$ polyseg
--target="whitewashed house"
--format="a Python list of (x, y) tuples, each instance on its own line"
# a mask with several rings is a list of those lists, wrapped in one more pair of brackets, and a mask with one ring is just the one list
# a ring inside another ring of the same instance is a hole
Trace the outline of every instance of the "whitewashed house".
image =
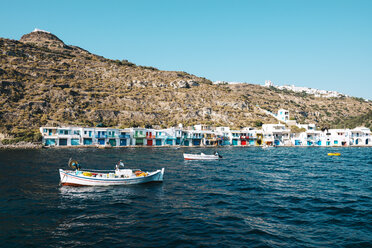
[(46, 146), (58, 146), (58, 137), (57, 132), (58, 128), (56, 127), (41, 127), (40, 130), (42, 137), (42, 144), (44, 144)]
[(155, 143), (156, 146), (166, 146), (164, 145), (171, 146), (176, 145), (176, 132), (180, 137), (180, 132), (177, 132), (175, 128), (169, 128), (167, 129), (155, 130), (155, 134), (156, 138)]
[(306, 130), (305, 132), (297, 133), (291, 133), (291, 141), (292, 145), (297, 146), (321, 146), (322, 142), (323, 132), (319, 130), (318, 132), (316, 129), (316, 125), (314, 124), (296, 124), (296, 126), (300, 128), (304, 128)]
[(348, 129), (328, 129), (330, 130), (325, 130), (321, 139), (321, 146), (348, 146), (349, 144), (349, 134)]
[(42, 135), (42, 143), (47, 146), (74, 146), (81, 145), (82, 143), (81, 135), (82, 129), (81, 127), (42, 127), (41, 126), (40, 131)]
[(277, 119), (281, 121), (286, 122), (290, 120), (289, 113), (289, 111), (285, 109), (280, 109), (278, 110)]
[(371, 132), (369, 128), (363, 127), (358, 127), (351, 130), (350, 131), (350, 145), (355, 146), (372, 146), (372, 141)]
[(146, 137), (146, 133), (147, 129), (145, 128), (141, 128), (135, 127), (137, 128), (131, 128), (132, 135), (131, 140), (131, 144), (134, 145), (146, 145), (147, 142)]
[(97, 141), (95, 139), (95, 128), (82, 128), (81, 136), (82, 140), (82, 144), (86, 146), (88, 146), (92, 145), (97, 144)]
[(263, 136), (263, 140), (265, 144), (270, 145), (275, 145), (279, 146), (284, 145), (289, 145), (291, 144), (290, 137), (290, 130), (286, 128), (284, 124), (263, 124), (262, 126)]
[(223, 145), (222, 146), (226, 145), (230, 145), (230, 127), (216, 127), (215, 130), (216, 135), (218, 140), (219, 140), (219, 145)]
[(241, 130), (230, 130), (230, 135), (229, 140), (230, 138), (230, 144), (233, 146), (241, 146), (241, 138), (240, 140), (241, 134)]
[(120, 139), (119, 137), (120, 133), (119, 129), (107, 128), (107, 140), (106, 144), (111, 145), (109, 146), (115, 147), (120, 145)]
[(98, 145), (107, 145), (108, 140), (107, 139), (107, 128), (102, 127), (98, 127), (94, 129), (95, 131), (94, 136), (95, 140), (95, 144)]
[(132, 137), (132, 133), (130, 128), (125, 128), (127, 129), (119, 129), (119, 146), (130, 146), (131, 144)]

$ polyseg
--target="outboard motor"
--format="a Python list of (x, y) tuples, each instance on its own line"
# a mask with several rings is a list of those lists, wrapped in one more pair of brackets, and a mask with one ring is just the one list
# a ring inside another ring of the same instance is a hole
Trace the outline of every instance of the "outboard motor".
[(75, 160), (74, 160), (71, 158), (70, 157), (68, 164), (69, 167), (74, 170), (80, 170), (81, 168), (80, 164)]
[(222, 156), (216, 151), (215, 151), (214, 155), (220, 157), (218, 158), (222, 158)]

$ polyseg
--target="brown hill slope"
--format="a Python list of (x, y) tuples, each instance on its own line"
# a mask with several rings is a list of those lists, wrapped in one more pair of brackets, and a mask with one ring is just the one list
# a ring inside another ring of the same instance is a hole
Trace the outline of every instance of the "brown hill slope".
[(261, 108), (275, 112), (280, 108), (289, 109), (293, 117), (302, 122), (316, 122), (319, 126), (341, 125), (343, 119), (364, 120), (355, 124), (364, 124), (371, 125), (371, 120), (367, 118), (354, 118), (372, 111), (372, 103), (355, 98), (344, 97), (336, 99), (317, 98), (304, 94), (276, 90), (249, 84), (227, 85), (212, 85), (209, 80), (183, 72), (169, 71), (161, 71), (152, 67), (138, 66), (127, 61), (110, 60), (90, 53), (78, 47), (65, 45), (57, 36), (43, 32), (33, 32), (24, 36), (18, 41), (0, 38), (0, 107), (0, 133), (27, 140), (38, 139), (37, 128), (42, 125), (74, 125), (93, 126), (99, 123), (109, 126), (121, 127), (150, 125), (171, 126), (181, 123), (188, 125), (199, 123), (206, 123), (214, 125), (228, 125), (234, 127), (251, 126), (261, 122), (276, 122), (272, 117), (264, 114)]

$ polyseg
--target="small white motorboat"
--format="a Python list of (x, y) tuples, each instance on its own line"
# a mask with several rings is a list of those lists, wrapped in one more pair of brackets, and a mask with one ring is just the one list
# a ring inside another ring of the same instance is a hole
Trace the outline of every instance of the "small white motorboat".
[(183, 155), (185, 160), (217, 160), (222, 158), (223, 157), (216, 152), (212, 155), (207, 155), (203, 153), (199, 154), (188, 154), (184, 153)]
[(262, 147), (262, 149), (265, 149), (274, 148), (274, 146), (270, 146), (266, 144), (265, 143)]
[(122, 162), (116, 166), (116, 170), (81, 170), (81, 168), (77, 161), (69, 159), (69, 165), (73, 170), (67, 170), (59, 169), (60, 179), (60, 184), (64, 186), (105, 186), (118, 185), (139, 184), (151, 182), (162, 182), (164, 174), (164, 168), (151, 172), (146, 172), (136, 169), (124, 169), (119, 167), (124, 166)]

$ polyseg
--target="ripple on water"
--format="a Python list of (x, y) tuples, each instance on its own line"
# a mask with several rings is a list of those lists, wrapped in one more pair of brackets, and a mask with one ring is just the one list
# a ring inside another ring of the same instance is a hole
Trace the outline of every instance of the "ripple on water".
[[(220, 161), (183, 161), (183, 152), (200, 153), (212, 153), (215, 149), (165, 148), (159, 149), (144, 148), (138, 149), (61, 149), (0, 151), (0, 174), (2, 178), (13, 178), (0, 186), (0, 215), (3, 229), (0, 238), (0, 242), (13, 247), (35, 246), (40, 247), (124, 247), (224, 247), (371, 247), (372, 186), (372, 154), (370, 148), (339, 148), (340, 157), (328, 157), (327, 152), (336, 151), (332, 148), (280, 148), (270, 149), (229, 147), (216, 149), (224, 158)], [(162, 184), (136, 185), (125, 187), (58, 187), (58, 168), (63, 167), (69, 157), (78, 158), (81, 163), (87, 167), (110, 170), (119, 159), (125, 160), (126, 166), (150, 170), (165, 167), (165, 180)]]

